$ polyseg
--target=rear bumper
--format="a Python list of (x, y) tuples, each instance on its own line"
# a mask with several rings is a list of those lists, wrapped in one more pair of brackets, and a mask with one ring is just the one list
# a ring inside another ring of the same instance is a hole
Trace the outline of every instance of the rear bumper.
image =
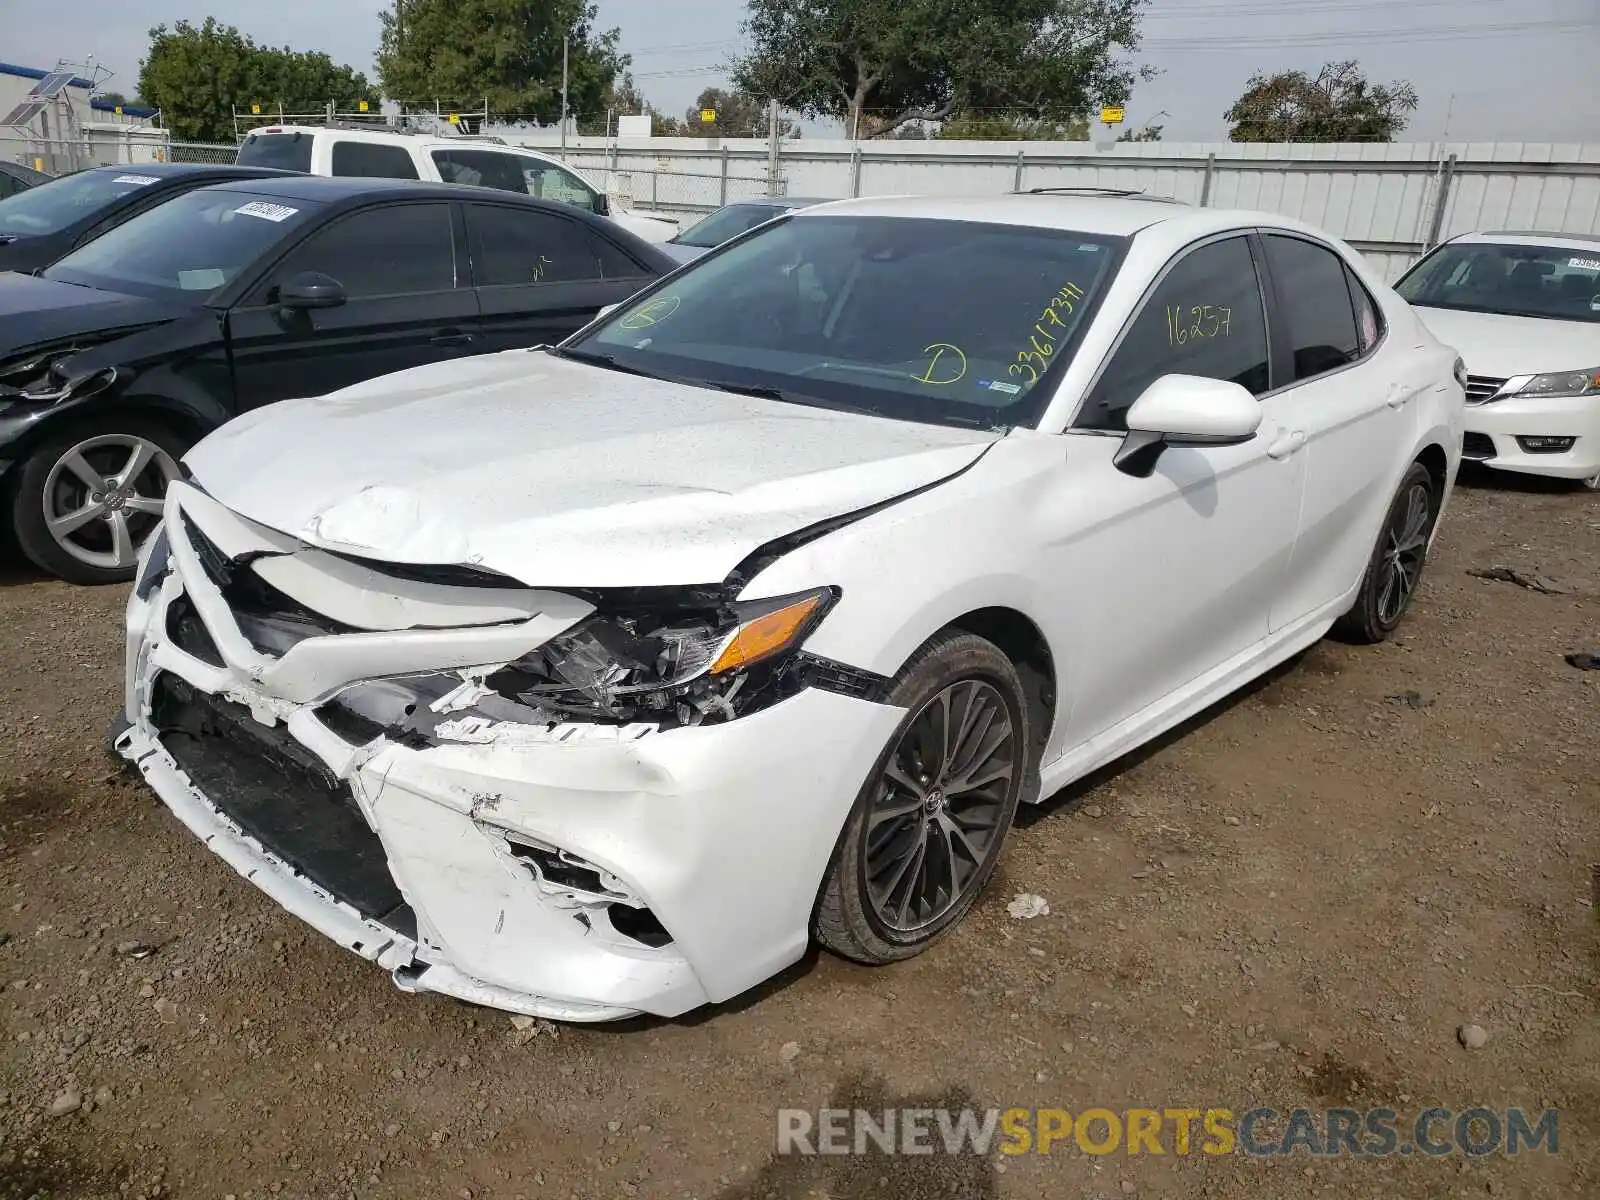
[[(1600, 397), (1591, 396), (1554, 399), (1512, 397), (1466, 407), (1467, 458), (1498, 469), (1576, 480), (1588, 479), (1600, 475)], [(1518, 440), (1522, 438), (1574, 438), (1569, 449), (1553, 452), (1531, 449)]]

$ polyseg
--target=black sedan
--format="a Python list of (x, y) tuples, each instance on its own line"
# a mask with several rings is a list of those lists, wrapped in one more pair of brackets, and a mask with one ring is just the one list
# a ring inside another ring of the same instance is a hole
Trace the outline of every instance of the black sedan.
[(290, 397), (325, 394), (375, 377), (452, 358), (557, 342), (674, 265), (658, 249), (604, 220), (555, 201), (417, 182), (289, 175), (204, 188), (184, 194), (116, 228), (34, 276), (0, 273), (0, 473), (18, 546), (40, 568), (77, 583), (113, 582), (131, 577), (140, 545), (159, 521), (163, 494), (189, 444), (242, 411)]
[(56, 177), (49, 174), (21, 164), (0, 161), (0, 200), (50, 181)]
[(118, 225), (182, 193), (200, 187), (233, 180), (283, 176), (290, 173), (264, 168), (232, 165), (156, 163), (133, 166), (94, 168), (55, 178), (0, 200), (0, 270), (31, 271), (49, 264)]

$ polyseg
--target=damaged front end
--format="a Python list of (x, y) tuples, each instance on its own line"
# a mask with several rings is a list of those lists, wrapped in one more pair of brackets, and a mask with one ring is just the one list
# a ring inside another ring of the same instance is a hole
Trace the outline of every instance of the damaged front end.
[(127, 726), (115, 745), (207, 846), (291, 911), (392, 974), (397, 985), (556, 1019), (605, 1020), (641, 1010), (669, 1016), (740, 991), (803, 953), (815, 890), (845, 812), (899, 713), (882, 704), (882, 678), (806, 654), (802, 644), (839, 599), (830, 588), (747, 602), (731, 586), (542, 591), (479, 569), (376, 563), (321, 551), (239, 517), (187, 482), (169, 489), (164, 528), (142, 561), (128, 606)]

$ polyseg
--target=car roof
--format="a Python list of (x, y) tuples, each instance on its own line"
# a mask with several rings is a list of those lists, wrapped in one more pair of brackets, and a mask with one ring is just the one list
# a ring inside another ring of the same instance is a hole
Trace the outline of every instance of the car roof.
[(152, 162), (90, 168), (94, 172), (148, 176), (160, 179), (213, 175), (230, 180), (246, 177), (250, 178), (293, 177), (298, 173), (279, 169), (227, 163), (188, 163)]
[[(276, 171), (263, 178), (238, 180), (214, 185), (214, 190), (231, 190), (332, 204), (344, 201), (395, 194), (413, 196), (454, 199), (462, 198), (464, 185), (384, 177), (348, 176), (324, 176), (288, 171)], [(573, 206), (540, 200), (517, 193), (488, 188), (472, 188), (472, 192), (484, 200), (502, 200), (514, 203), (525, 202), (563, 212), (574, 212)]]
[(1600, 234), (1571, 233), (1528, 231), (1476, 231), (1450, 239), (1450, 243), (1515, 245), (1569, 249), (1593, 253), (1600, 249)]
[(1235, 229), (1262, 227), (1299, 232), (1337, 242), (1334, 236), (1295, 219), (1264, 212), (1196, 207), (1166, 197), (1106, 195), (1089, 192), (1028, 193), (962, 197), (887, 196), (824, 202), (794, 212), (795, 220), (837, 215), (862, 215), (963, 221), (1039, 228), (1116, 237), (1149, 234), (1152, 240), (1176, 246), (1199, 237)]

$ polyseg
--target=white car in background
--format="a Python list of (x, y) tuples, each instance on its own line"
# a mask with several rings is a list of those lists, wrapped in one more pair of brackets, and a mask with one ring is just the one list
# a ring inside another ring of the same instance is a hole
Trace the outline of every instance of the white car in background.
[(553, 349), (474, 356), (254, 410), (190, 451), (127, 604), (126, 722), (115, 745), (205, 846), (314, 928), (391, 972), (400, 987), (573, 1021), (682, 1012), (741, 993), (803, 956), (812, 939), (853, 960), (884, 964), (922, 952), (961, 920), (988, 880), (1019, 804), (1034, 802), (1176, 725), (1341, 626), (1355, 640), (1382, 640), (1407, 612), (1458, 467), (1463, 397), (1459, 361), (1346, 245), (1286, 218), (1139, 200), (1032, 195), (997, 198), (852, 200), (793, 212), (657, 283)]
[(1583, 481), (1600, 487), (1600, 235), (1486, 232), (1463, 235), (1438, 247), (1408, 271), (1395, 286), (1436, 336), (1461, 351), (1468, 373), (1464, 456), (1501, 470)]
[(421, 134), (356, 128), (277, 125), (252, 130), (240, 147), (236, 162), (329, 176), (358, 176), (415, 179), (487, 187), (564, 202), (606, 218), (649, 242), (662, 243), (678, 234), (677, 220), (634, 212), (624, 208), (571, 167), (553, 157), (491, 137), (459, 135), (444, 138)]

